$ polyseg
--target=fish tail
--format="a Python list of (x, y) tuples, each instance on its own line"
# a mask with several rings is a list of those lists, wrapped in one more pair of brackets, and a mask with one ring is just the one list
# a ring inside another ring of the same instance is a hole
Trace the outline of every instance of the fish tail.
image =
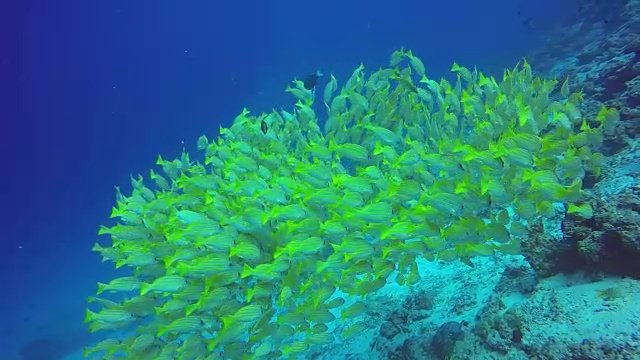
[(151, 284), (145, 283), (141, 283), (140, 288), (140, 294), (141, 296), (147, 294), (151, 289)]
[(166, 334), (169, 329), (168, 330), (168, 326), (160, 326), (158, 329), (156, 337), (159, 338), (165, 334)]
[(98, 282), (97, 284), (98, 288), (97, 293), (98, 295), (102, 293), (106, 290), (107, 286), (107, 284), (102, 283)]
[(233, 325), (235, 318), (232, 316), (223, 316), (222, 315), (221, 320), (223, 324), (223, 329), (231, 327)]
[(241, 275), (240, 275), (243, 279), (251, 275), (253, 270), (249, 265), (245, 263), (242, 270)]
[(168, 270), (174, 262), (175, 261), (173, 257), (167, 257), (163, 259), (162, 259), (166, 270)]
[(186, 315), (188, 316), (190, 315), (197, 310), (198, 310), (199, 306), (199, 304), (197, 303), (189, 305), (186, 308)]
[(85, 315), (84, 322), (86, 323), (90, 322), (94, 319), (95, 315), (91, 310), (87, 309), (85, 313)]

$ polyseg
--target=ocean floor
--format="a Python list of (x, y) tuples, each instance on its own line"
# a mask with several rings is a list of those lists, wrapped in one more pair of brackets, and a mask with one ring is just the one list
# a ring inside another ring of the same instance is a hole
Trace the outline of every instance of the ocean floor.
[[(550, 359), (566, 359), (577, 354), (598, 354), (605, 351), (631, 353), (640, 349), (640, 302), (634, 300), (640, 296), (640, 281), (613, 277), (588, 276), (584, 274), (558, 275), (539, 281), (522, 256), (503, 255), (474, 260), (472, 267), (459, 263), (437, 264), (424, 261), (419, 264), (422, 281), (411, 289), (393, 284), (389, 284), (369, 299), (371, 305), (364, 318), (369, 327), (354, 338), (347, 340), (339, 339), (319, 352), (307, 354), (309, 359), (329, 360), (388, 359), (442, 359), (433, 340), (442, 324), (452, 322), (460, 324), (465, 336), (454, 342), (450, 354), (452, 359), (530, 359), (532, 355), (543, 355)], [(82, 349), (66, 353), (62, 360), (82, 360)], [(601, 360), (614, 357), (593, 357)], [(623, 360), (634, 357), (618, 357)]]

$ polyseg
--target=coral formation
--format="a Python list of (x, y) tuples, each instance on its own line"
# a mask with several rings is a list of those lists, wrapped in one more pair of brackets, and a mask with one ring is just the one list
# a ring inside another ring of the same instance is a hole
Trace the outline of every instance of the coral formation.
[(461, 324), (457, 322), (451, 321), (441, 325), (436, 332), (431, 341), (431, 349), (438, 359), (449, 359), (453, 353), (453, 349), (457, 341), (464, 339), (464, 330)]
[(555, 238), (546, 231), (542, 222), (538, 221), (531, 224), (528, 239), (522, 243), (522, 250), (523, 254), (539, 276), (546, 277), (553, 275), (561, 271), (573, 271), (577, 269), (577, 266), (572, 266), (576, 262), (572, 258), (574, 255), (571, 250), (573, 249), (570, 242)]
[(625, 276), (630, 276), (640, 279), (640, 264), (637, 260), (640, 256), (640, 188), (629, 188), (624, 192), (610, 198), (606, 201), (596, 200), (595, 212), (592, 219), (586, 220), (569, 217), (564, 221), (564, 228), (568, 242), (573, 245), (578, 256), (582, 259), (589, 270)]
[(561, 27), (548, 37), (547, 45), (529, 57), (538, 70), (557, 78), (569, 78), (573, 86), (583, 89), (586, 97), (582, 109), (587, 114), (596, 114), (603, 104), (619, 109), (622, 122), (616, 130), (615, 135), (607, 138), (605, 153), (611, 155), (623, 149), (640, 131), (640, 39), (640, 0), (618, 0), (614, 1), (585, 1), (578, 21), (568, 26)]

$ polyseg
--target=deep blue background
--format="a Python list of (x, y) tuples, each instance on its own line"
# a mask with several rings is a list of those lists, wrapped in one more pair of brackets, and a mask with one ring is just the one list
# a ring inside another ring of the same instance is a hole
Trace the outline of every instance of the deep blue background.
[(308, 5), (300, 1), (136, 1), (24, 1), (4, 14), (0, 60), (2, 95), (1, 162), (2, 216), (1, 261), (0, 346), (18, 346), (33, 337), (58, 337), (80, 329), (86, 297), (95, 291), (95, 281), (108, 281), (113, 275), (110, 267), (89, 250), (97, 238), (98, 226), (106, 222), (114, 201), (114, 184), (129, 189), (129, 174), (147, 173), (159, 153), (167, 157), (177, 156), (184, 142), (189, 150), (200, 134), (215, 135), (220, 125), (227, 125), (245, 105), (254, 112), (268, 111), (272, 107), (290, 107), (294, 102), (283, 90), (295, 76), (301, 77), (317, 69), (336, 74), (341, 81), (362, 61), (371, 72), (387, 62), (392, 51), (404, 45), (422, 58), (432, 79), (444, 76), (454, 60), (469, 67), (477, 66), (485, 72), (501, 76), (503, 67), (511, 67), (526, 53), (541, 44), (542, 32), (526, 28), (518, 8), (545, 29), (571, 15), (571, 3), (559, 10), (552, 0), (529, 3), (508, 0), (486, 1), (341, 1), (331, 0)]

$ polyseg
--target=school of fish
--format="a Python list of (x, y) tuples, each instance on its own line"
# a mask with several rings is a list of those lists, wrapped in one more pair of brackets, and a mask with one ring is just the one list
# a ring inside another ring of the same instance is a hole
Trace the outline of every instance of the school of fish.
[[(211, 360), (304, 359), (312, 353), (324, 352), (331, 343), (352, 338), (370, 326), (364, 321), (367, 297), (390, 282), (410, 286), (421, 281), (416, 260), (470, 262), (473, 257), (490, 256), (497, 252), (516, 254), (532, 219), (554, 215), (554, 203), (565, 203), (567, 211), (588, 218), (594, 211), (583, 199), (582, 180), (587, 172), (598, 177), (604, 158), (597, 150), (606, 132), (611, 132), (619, 116), (616, 110), (603, 108), (595, 119), (584, 119), (578, 107), (583, 98), (580, 91), (571, 92), (568, 83), (534, 77), (526, 60), (504, 73), (501, 81), (453, 63), (454, 82), (427, 79), (423, 62), (410, 51), (394, 51), (388, 67), (367, 75), (361, 64), (340, 89), (334, 75), (318, 94), (297, 80), (286, 90), (296, 98), (295, 108), (253, 116), (245, 108), (215, 141), (200, 136), (196, 145), (204, 154), (201, 161), (193, 161), (186, 152), (173, 161), (158, 157), (156, 170), (151, 170), (148, 178), (132, 177), (132, 192), (128, 197), (117, 188), (117, 203), (111, 215), (118, 223), (98, 232), (111, 238), (110, 246), (94, 245), (104, 260), (132, 269), (131, 275), (98, 284), (98, 294), (90, 298), (85, 320), (91, 330), (118, 333), (85, 350), (85, 357), (102, 359)], [(313, 105), (321, 98), (327, 113), (320, 122)]]

